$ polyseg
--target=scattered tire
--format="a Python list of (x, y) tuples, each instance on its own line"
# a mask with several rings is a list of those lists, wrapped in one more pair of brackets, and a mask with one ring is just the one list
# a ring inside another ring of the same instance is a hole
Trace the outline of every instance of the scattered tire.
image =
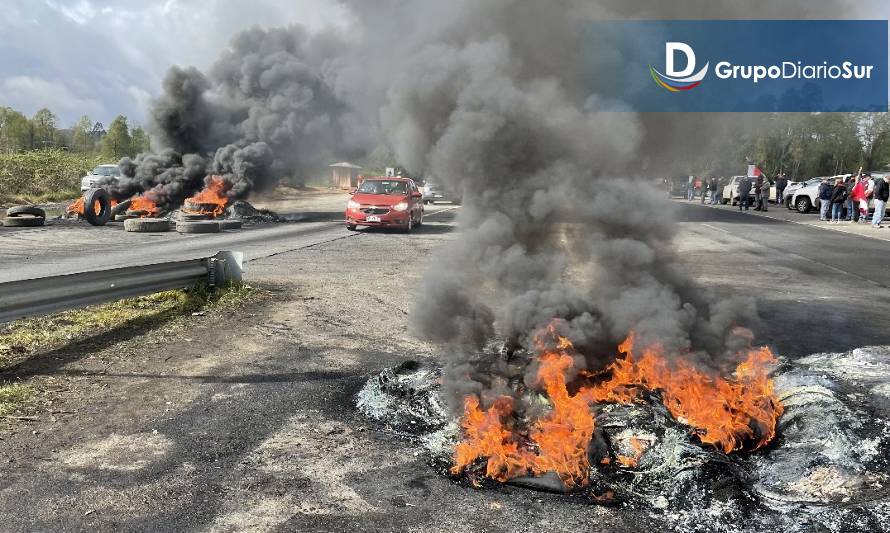
[(126, 215), (133, 217), (144, 217), (150, 214), (148, 211), (140, 210), (128, 210), (127, 212), (126, 210)]
[(132, 200), (126, 200), (119, 203), (112, 208), (111, 212), (112, 216), (116, 217), (125, 213), (129, 208), (132, 204)]
[(136, 217), (124, 214), (119, 214), (115, 215), (114, 220), (117, 222), (124, 222), (131, 219), (138, 218)]
[(7, 210), (6, 215), (7, 218), (13, 218), (25, 215), (40, 218), (47, 218), (44, 210), (36, 207), (28, 206), (19, 206), (17, 207), (13, 207)]
[[(110, 196), (106, 190), (97, 188), (88, 190), (83, 196), (85, 205), (84, 216), (88, 223), (94, 226), (104, 226), (111, 219), (111, 209)], [(99, 206), (98, 214), (94, 207), (98, 202)]]
[(184, 234), (202, 234), (219, 233), (222, 231), (221, 224), (215, 221), (179, 221), (176, 225), (176, 232)]
[(164, 219), (138, 218), (132, 218), (125, 221), (124, 222), (125, 231), (139, 233), (157, 233), (168, 232), (171, 230), (171, 226), (168, 220)]
[(243, 228), (243, 222), (240, 220), (224, 220), (217, 222), (220, 224), (222, 231), (229, 230), (235, 230)]
[(44, 226), (45, 222), (45, 217), (23, 216), (16, 216), (14, 217), (7, 217), (3, 219), (2, 224), (5, 227), (32, 228)]
[(177, 220), (184, 221), (200, 221), (209, 220), (209, 216), (202, 214), (188, 214), (180, 213)]

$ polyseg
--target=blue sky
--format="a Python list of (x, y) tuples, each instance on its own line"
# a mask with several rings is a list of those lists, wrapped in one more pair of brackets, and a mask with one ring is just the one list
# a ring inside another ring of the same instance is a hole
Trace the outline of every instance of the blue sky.
[(209, 66), (235, 33), (252, 25), (275, 26), (298, 23), (317, 28), (342, 24), (343, 13), (331, 0), (1, 0), (3, 16), (0, 20), (0, 106), (9, 106), (31, 115), (41, 107), (48, 107), (60, 116), (62, 125), (70, 125), (85, 113), (107, 125), (116, 114), (125, 114), (135, 123), (144, 123), (147, 104), (158, 92), (165, 72), (172, 64)]

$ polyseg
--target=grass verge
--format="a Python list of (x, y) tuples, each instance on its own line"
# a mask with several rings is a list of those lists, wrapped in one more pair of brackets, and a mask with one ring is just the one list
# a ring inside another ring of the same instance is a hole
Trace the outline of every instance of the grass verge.
[(31, 386), (18, 383), (13, 384), (0, 385), (0, 418), (26, 413), (33, 405), (35, 401), (35, 389)]
[(68, 344), (76, 343), (88, 337), (116, 330), (124, 331), (136, 329), (145, 330), (161, 325), (174, 318), (196, 312), (237, 307), (259, 298), (262, 291), (245, 284), (234, 284), (226, 287), (212, 288), (201, 286), (188, 290), (175, 290), (46, 316), (27, 319), (0, 326), (0, 369), (25, 359), (38, 352), (55, 349)]

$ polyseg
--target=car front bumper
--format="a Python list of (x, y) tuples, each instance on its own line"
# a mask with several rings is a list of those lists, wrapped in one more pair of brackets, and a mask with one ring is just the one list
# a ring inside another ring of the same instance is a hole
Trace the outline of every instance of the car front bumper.
[(348, 209), (345, 214), (346, 225), (377, 227), (403, 227), (407, 226), (410, 215), (409, 211), (399, 212), (393, 210), (389, 210), (385, 213), (381, 213), (379, 210), (364, 209)]

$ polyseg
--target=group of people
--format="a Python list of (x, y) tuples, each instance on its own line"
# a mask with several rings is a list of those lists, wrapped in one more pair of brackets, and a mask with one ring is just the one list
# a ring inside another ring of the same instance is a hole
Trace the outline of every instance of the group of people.
[(844, 220), (864, 224), (868, 222), (869, 208), (869, 200), (874, 199), (875, 211), (870, 224), (876, 229), (883, 228), (883, 221), (886, 215), (886, 209), (887, 203), (890, 198), (890, 174), (874, 180), (869, 173), (860, 173), (842, 179), (838, 177), (832, 185), (827, 178), (823, 179), (818, 190), (820, 202), (820, 220), (829, 223), (839, 223)]
[[(820, 220), (829, 223), (838, 223), (845, 221), (867, 224), (870, 212), (869, 205), (870, 200), (874, 199), (875, 211), (870, 224), (876, 228), (883, 228), (890, 188), (890, 174), (874, 180), (870, 173), (861, 171), (856, 174), (830, 182), (829, 178), (823, 179), (818, 192), (820, 203)], [(751, 207), (751, 193), (755, 196), (753, 211), (767, 212), (773, 183), (776, 187), (776, 202), (781, 203), (789, 182), (784, 173), (778, 173), (773, 180), (760, 176), (756, 178), (742, 177), (738, 183), (739, 211), (748, 211)], [(726, 185), (723, 179), (712, 177), (704, 179), (690, 177), (687, 187), (687, 199), (692, 202), (699, 191), (702, 204), (718, 205), (722, 200), (722, 191)]]
[[(773, 183), (777, 186), (777, 198), (782, 198), (788, 182), (784, 173), (778, 173), (774, 182), (761, 176), (754, 179), (744, 177), (738, 182), (739, 210), (750, 210), (750, 195), (753, 190), (755, 197), (754, 211), (767, 212)], [(705, 204), (716, 205), (722, 202), (722, 191), (725, 186), (724, 180), (713, 177), (703, 180), (691, 178), (688, 189), (688, 198), (691, 202), (695, 197), (695, 190), (701, 190), (701, 203)]]

